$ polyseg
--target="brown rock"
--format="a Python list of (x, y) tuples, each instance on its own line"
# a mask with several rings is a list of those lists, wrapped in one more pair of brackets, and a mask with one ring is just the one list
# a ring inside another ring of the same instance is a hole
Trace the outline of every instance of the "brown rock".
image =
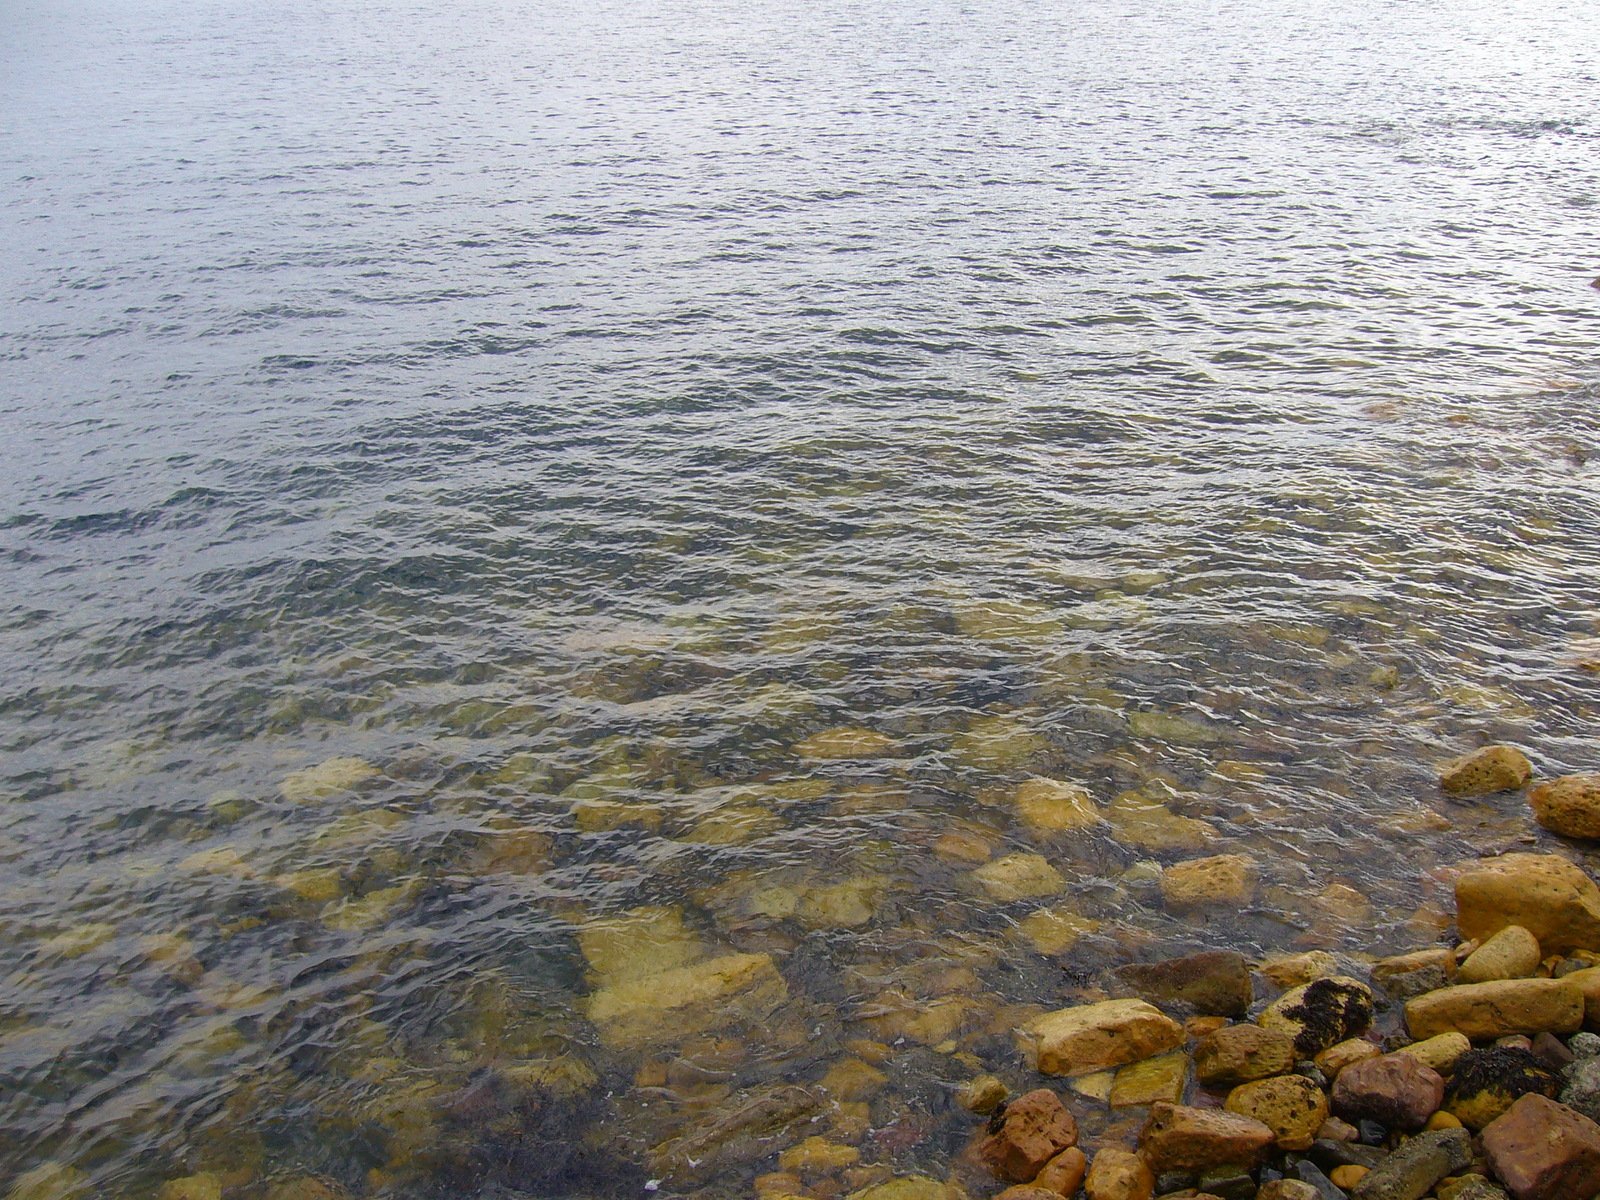
[(1340, 1042), (1315, 1056), (1315, 1064), (1330, 1080), (1335, 1079), (1347, 1067), (1361, 1061), (1376, 1057), (1382, 1053), (1377, 1045), (1362, 1038), (1354, 1038)]
[(1475, 1040), (1487, 1040), (1514, 1033), (1535, 1034), (1540, 1032), (1571, 1033), (1580, 1028), (1584, 1013), (1584, 994), (1570, 976), (1563, 979), (1516, 979), (1454, 986), (1416, 997), (1405, 1005), (1405, 1021), (1412, 1036), (1420, 1040), (1453, 1031)]
[(1210, 907), (1244, 908), (1254, 900), (1260, 873), (1254, 861), (1245, 855), (1225, 854), (1175, 863), (1164, 870), (1159, 878), (1159, 887), (1166, 907), (1175, 912), (1187, 912)]
[(1600, 774), (1580, 774), (1564, 776), (1538, 785), (1530, 792), (1529, 801), (1536, 821), (1545, 828), (1562, 836), (1579, 839), (1600, 839)]
[(1394, 1053), (1352, 1064), (1337, 1077), (1332, 1094), (1334, 1112), (1348, 1121), (1373, 1120), (1385, 1126), (1410, 1132), (1421, 1129), (1442, 1103), (1445, 1085), (1441, 1075), (1406, 1053)]
[(1448, 793), (1459, 796), (1472, 796), (1519, 789), (1531, 778), (1532, 768), (1526, 757), (1512, 746), (1490, 745), (1460, 756), (1444, 764), (1440, 769), (1440, 786)]
[(1088, 1171), (1084, 1186), (1088, 1200), (1152, 1200), (1155, 1192), (1155, 1178), (1149, 1166), (1136, 1154), (1118, 1147), (1106, 1147), (1098, 1151)]
[(1236, 1017), (1245, 1015), (1253, 999), (1253, 989), (1248, 964), (1243, 955), (1233, 951), (1209, 950), (1153, 964), (1129, 964), (1118, 968), (1115, 973), (1121, 983), (1144, 999), (1157, 1003), (1185, 1005), (1200, 1013)]
[(1175, 1048), (1184, 1042), (1183, 1027), (1144, 1001), (1131, 999), (1109, 1001), (1067, 1008), (1039, 1016), (1020, 1031), (1019, 1039), (1041, 1073), (1071, 1076), (1092, 1073), (1152, 1056)]
[(1034, 1181), (1034, 1186), (1047, 1188), (1062, 1196), (1074, 1196), (1083, 1182), (1088, 1166), (1087, 1157), (1081, 1149), (1074, 1146), (1064, 1150), (1053, 1158), (1043, 1167)]
[(1288, 1034), (1254, 1025), (1241, 1024), (1224, 1027), (1204, 1038), (1195, 1049), (1194, 1062), (1196, 1076), (1203, 1084), (1230, 1086), (1285, 1073), (1292, 1070), (1296, 1057), (1293, 1038)]
[(1483, 1152), (1493, 1172), (1519, 1200), (1580, 1200), (1600, 1192), (1600, 1126), (1573, 1110), (1541, 1095), (1524, 1095), (1507, 1112), (1484, 1129), (1482, 1137)]
[(1278, 1148), (1290, 1151), (1301, 1151), (1310, 1147), (1320, 1127), (1329, 1115), (1328, 1099), (1313, 1080), (1300, 1075), (1281, 1075), (1240, 1085), (1228, 1095), (1225, 1105), (1226, 1111), (1256, 1120), (1272, 1129)]
[(1579, 949), (1600, 949), (1600, 890), (1584, 871), (1558, 855), (1512, 854), (1479, 862), (1458, 877), (1455, 886), (1459, 930), (1465, 939), (1482, 939), (1513, 923), (1527, 929), (1539, 942), (1546, 954), (1564, 954)]
[(1461, 1129), (1420, 1133), (1404, 1141), (1355, 1184), (1350, 1193), (1351, 1200), (1418, 1200), (1429, 1193), (1440, 1180), (1467, 1167), (1472, 1159), (1471, 1136)]
[(1052, 1158), (1075, 1143), (1077, 1138), (1076, 1122), (1053, 1091), (1043, 1088), (1023, 1094), (998, 1110), (990, 1123), (990, 1132), (980, 1145), (980, 1157), (1000, 1179), (1013, 1183), (1030, 1183)]
[(1461, 965), (1457, 973), (1457, 982), (1462, 984), (1504, 979), (1526, 978), (1534, 975), (1540, 965), (1541, 955), (1539, 942), (1530, 931), (1519, 925), (1509, 925), (1484, 940)]
[(958, 1102), (969, 1111), (979, 1115), (986, 1115), (991, 1113), (1005, 1101), (1009, 1093), (1005, 1084), (995, 1076), (986, 1074), (978, 1077), (963, 1085), (957, 1095)]
[(1421, 993), (1446, 986), (1453, 980), (1457, 967), (1454, 951), (1448, 947), (1438, 947), (1384, 959), (1373, 965), (1371, 971), (1373, 982), (1395, 999), (1404, 1000)]
[(1160, 1174), (1170, 1171), (1202, 1172), (1218, 1167), (1252, 1167), (1275, 1140), (1274, 1131), (1262, 1122), (1232, 1113), (1163, 1103), (1153, 1106), (1140, 1140), (1142, 1153), (1152, 1169)]
[(1578, 986), (1584, 998), (1585, 1016), (1585, 1024), (1591, 1029), (1600, 1028), (1600, 967), (1588, 967), (1566, 973), (1559, 977)]
[(995, 1200), (1061, 1200), (1062, 1193), (1032, 1184), (1018, 1184), (1006, 1188), (998, 1194)]
[(1286, 1178), (1267, 1182), (1256, 1192), (1256, 1200), (1321, 1200), (1321, 1194), (1312, 1184), (1299, 1180)]

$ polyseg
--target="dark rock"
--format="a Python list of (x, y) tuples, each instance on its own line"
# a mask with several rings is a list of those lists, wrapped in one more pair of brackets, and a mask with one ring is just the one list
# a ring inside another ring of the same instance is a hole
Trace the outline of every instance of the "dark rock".
[(1381, 1122), (1371, 1119), (1363, 1119), (1356, 1122), (1361, 1143), (1371, 1146), (1379, 1146), (1387, 1140), (1388, 1130)]
[(1332, 1092), (1332, 1106), (1337, 1115), (1349, 1121), (1375, 1121), (1389, 1127), (1409, 1132), (1421, 1129), (1443, 1101), (1445, 1082), (1439, 1074), (1407, 1054), (1399, 1053), (1370, 1058), (1346, 1067), (1338, 1076)]
[(1305, 1155), (1324, 1171), (1330, 1171), (1338, 1166), (1351, 1165), (1373, 1168), (1383, 1159), (1385, 1153), (1380, 1147), (1358, 1143), (1319, 1139), (1313, 1143)]
[(1565, 1071), (1565, 1085), (1559, 1095), (1560, 1102), (1572, 1108), (1592, 1120), (1600, 1120), (1600, 1057), (1575, 1060)]
[(1319, 1167), (1308, 1160), (1301, 1160), (1294, 1164), (1292, 1171), (1294, 1177), (1315, 1187), (1322, 1200), (1346, 1200), (1346, 1193), (1335, 1185)]
[(1484, 1153), (1495, 1175), (1504, 1182), (1516, 1200), (1575, 1200), (1600, 1193), (1600, 1126), (1583, 1115), (1542, 1095), (1531, 1094), (1520, 1097), (1510, 1109), (1482, 1132)]
[(1198, 1182), (1198, 1187), (1201, 1192), (1213, 1194), (1223, 1200), (1249, 1200), (1256, 1195), (1257, 1187), (1256, 1180), (1248, 1173), (1234, 1170), (1210, 1172), (1202, 1175)]
[(1420, 1200), (1445, 1176), (1465, 1170), (1472, 1160), (1470, 1134), (1461, 1129), (1424, 1132), (1403, 1143), (1367, 1174), (1350, 1192), (1351, 1200)]
[(1136, 995), (1153, 1003), (1185, 1006), (1200, 1014), (1240, 1017), (1246, 1013), (1253, 1001), (1253, 988), (1248, 961), (1236, 951), (1210, 950), (1158, 963), (1125, 965), (1114, 971), (1118, 980)]
[(1558, 1074), (1575, 1060), (1572, 1051), (1555, 1036), (1547, 1032), (1542, 1032), (1534, 1039), (1532, 1053), (1543, 1067)]
[(1283, 1009), (1282, 1016), (1299, 1027), (1294, 1035), (1296, 1050), (1301, 1057), (1310, 1058), (1337, 1043), (1362, 1034), (1369, 1028), (1374, 1013), (1371, 991), (1356, 981), (1335, 977), (1327, 977), (1308, 984), (1298, 1002)]

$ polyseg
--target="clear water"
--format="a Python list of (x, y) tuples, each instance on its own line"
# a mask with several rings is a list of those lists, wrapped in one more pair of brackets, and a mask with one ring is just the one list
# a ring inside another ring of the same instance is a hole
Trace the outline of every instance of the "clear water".
[[(1548, 842), (1514, 796), (1446, 802), (1432, 765), (1489, 738), (1516, 741), (1545, 773), (1595, 768), (1596, 679), (1577, 665), (1596, 626), (1600, 156), (1600, 6), (1564, 4), (965, 3), (246, 4), (13, 0), (0, 44), (0, 546), (6, 565), (0, 611), (0, 1170), (19, 1196), (142, 1196), (197, 1172), (231, 1196), (307, 1195), (306, 1174), (357, 1195), (664, 1193), (745, 1196), (782, 1146), (811, 1133), (860, 1149), (860, 1162), (807, 1177), (822, 1198), (895, 1174), (957, 1175), (971, 1122), (950, 1093), (981, 1069), (1029, 1081), (1009, 1028), (1034, 1007), (1096, 994), (1109, 964), (1196, 947), (1406, 949), (1438, 934), (1437, 866), (1474, 851)], [(768, 955), (752, 993), (607, 1029), (598, 997), (647, 971)], [(1226, 851), (1256, 858), (1262, 883), (1246, 911), (1169, 913), (1151, 881), (1156, 864)], [(1053, 834), (1021, 821), (1014, 790), (1035, 775), (1080, 784), (1112, 820)], [(1059, 875), (1008, 901), (972, 872), (1011, 853), (1041, 853)], [(853, 1090), (823, 1076), (858, 1054), (882, 1073)], [(1084, 1111), (1091, 1143), (1129, 1115)]]

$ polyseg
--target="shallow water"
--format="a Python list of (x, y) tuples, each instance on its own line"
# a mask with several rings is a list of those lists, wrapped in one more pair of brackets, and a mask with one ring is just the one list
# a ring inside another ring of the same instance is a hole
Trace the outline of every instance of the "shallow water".
[[(812, 1177), (821, 1197), (893, 1172), (947, 1175), (973, 1123), (950, 1094), (980, 1069), (1030, 1079), (1008, 1029), (1035, 1007), (1095, 994), (1107, 965), (1193, 947), (1407, 949), (1439, 934), (1437, 867), (1474, 851), (1548, 842), (1513, 796), (1463, 804), (1439, 796), (1432, 764), (1489, 738), (1517, 742), (1545, 773), (1594, 768), (1595, 677), (1576, 665), (1599, 630), (1594, 228), (1600, 209), (1597, 6), (1112, 4), (1053, 13), (1013, 4), (858, 5), (170, 4), (12, 4), (0, 53), (1, 543), (0, 683), (0, 1170), (23, 1195), (153, 1196), (164, 1180), (201, 1173), (239, 1197), (314, 1173), (359, 1195), (684, 1193), (741, 1196), (800, 1133), (859, 1147), (861, 1162)], [(1149, 865), (1225, 851), (1259, 860), (1258, 899), (1243, 912), (1168, 913)], [(664, 971), (722, 960), (753, 973), (734, 1001), (649, 1017)], [(1109, 820), (1052, 834), (1025, 821), (1016, 790), (1035, 776), (1081, 784)], [(1022, 884), (981, 864), (1036, 853)]]

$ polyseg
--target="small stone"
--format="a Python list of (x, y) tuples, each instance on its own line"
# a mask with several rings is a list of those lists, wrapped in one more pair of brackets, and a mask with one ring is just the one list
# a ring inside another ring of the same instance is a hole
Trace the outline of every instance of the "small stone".
[(1136, 1153), (1114, 1146), (1101, 1148), (1095, 1155), (1084, 1182), (1084, 1187), (1088, 1200), (1152, 1200), (1155, 1193), (1155, 1180), (1150, 1168)]
[(1232, 1113), (1163, 1103), (1155, 1105), (1141, 1134), (1140, 1144), (1145, 1159), (1154, 1171), (1183, 1170), (1199, 1172), (1218, 1167), (1249, 1167), (1254, 1165), (1275, 1139), (1274, 1131), (1262, 1122)]
[(1129, 964), (1117, 968), (1115, 975), (1120, 982), (1143, 998), (1155, 1003), (1185, 1005), (1200, 1013), (1234, 1017), (1243, 1016), (1253, 1000), (1253, 989), (1247, 961), (1241, 953), (1224, 950), (1210, 950), (1151, 964)]
[(1475, 863), (1455, 879), (1458, 926), (1464, 939), (1482, 939), (1511, 924), (1523, 926), (1536, 938), (1546, 953), (1563, 954), (1580, 949), (1600, 949), (1600, 890), (1583, 870), (1558, 855), (1512, 854)]
[(1600, 1034), (1584, 1031), (1572, 1035), (1567, 1042), (1568, 1048), (1575, 1057), (1580, 1059), (1600, 1057)]
[(1185, 1041), (1182, 1027), (1143, 1000), (1112, 1000), (1058, 1010), (1035, 1019), (1019, 1032), (1019, 1040), (1041, 1073), (1068, 1076), (1087, 1074), (1133, 1062), (1176, 1048)]
[(812, 1136), (785, 1150), (779, 1156), (779, 1166), (785, 1171), (805, 1173), (834, 1171), (858, 1163), (862, 1154), (856, 1147), (830, 1142), (819, 1136)]
[[(858, 1058), (848, 1057), (833, 1064), (819, 1081), (822, 1088), (837, 1102), (851, 1102), (870, 1099), (887, 1084), (888, 1078), (885, 1073)], [(1005, 1087), (1000, 1083), (1000, 1101), (1005, 1098)]]
[(990, 862), (973, 871), (972, 876), (993, 901), (1004, 903), (1025, 899), (1059, 895), (1066, 887), (1066, 880), (1042, 855), (1016, 852)]
[(1075, 1146), (1066, 1149), (1054, 1157), (1043, 1167), (1034, 1181), (1035, 1186), (1047, 1188), (1061, 1196), (1074, 1196), (1082, 1184), (1088, 1168), (1088, 1160), (1083, 1150)]
[(1061, 1194), (1052, 1189), (1042, 1187), (1031, 1184), (1017, 1184), (1006, 1188), (996, 1195), (995, 1200), (1061, 1200)]
[(1339, 1042), (1363, 1033), (1370, 1025), (1373, 1012), (1372, 991), (1359, 980), (1333, 975), (1293, 989), (1281, 996), (1257, 1017), (1257, 1023), (1265, 1028), (1281, 1030), (1294, 1038), (1297, 1054), (1309, 1058)]
[(1009, 1093), (1005, 1084), (994, 1075), (983, 1075), (972, 1080), (964, 1085), (958, 1094), (958, 1102), (967, 1110), (979, 1115), (986, 1115), (992, 1112), (1005, 1101)]
[(858, 727), (839, 727), (817, 733), (795, 744), (792, 749), (798, 757), (825, 760), (884, 757), (897, 753), (899, 745), (894, 738), (880, 732)]
[(1227, 1026), (1202, 1039), (1196, 1048), (1194, 1057), (1196, 1077), (1207, 1086), (1230, 1086), (1285, 1073), (1292, 1069), (1295, 1061), (1294, 1039), (1285, 1032), (1242, 1024)]
[(1592, 1120), (1600, 1119), (1600, 1058), (1586, 1058), (1577, 1060), (1566, 1069), (1565, 1084), (1559, 1096), (1560, 1102), (1588, 1117)]
[(1439, 1200), (1508, 1200), (1508, 1195), (1503, 1189), (1480, 1174), (1468, 1174), (1450, 1178), (1441, 1183), (1435, 1193)]
[(211, 1172), (202, 1172), (193, 1175), (168, 1180), (163, 1183), (156, 1193), (156, 1200), (221, 1200), (223, 1185), (222, 1175)]
[(1261, 974), (1277, 987), (1288, 989), (1303, 986), (1319, 979), (1337, 975), (1338, 966), (1334, 956), (1326, 951), (1315, 950), (1298, 954), (1274, 957), (1263, 962), (1259, 968)]
[(1344, 1142), (1356, 1142), (1359, 1138), (1359, 1130), (1354, 1126), (1336, 1117), (1330, 1117), (1319, 1129), (1317, 1134), (1318, 1140), (1328, 1140)]
[(1018, 817), (1032, 833), (1045, 835), (1078, 830), (1094, 826), (1103, 820), (1102, 812), (1086, 788), (1074, 783), (1035, 777), (1017, 785), (1014, 801)]
[(1546, 1069), (1559, 1073), (1574, 1061), (1574, 1056), (1571, 1050), (1556, 1037), (1548, 1032), (1543, 1032), (1536, 1036), (1531, 1049), (1535, 1057)]
[(1496, 932), (1481, 944), (1461, 965), (1457, 973), (1457, 982), (1462, 984), (1531, 977), (1538, 968), (1541, 958), (1539, 942), (1529, 931), (1519, 925), (1510, 925)]
[(1014, 1183), (1030, 1183), (1044, 1165), (1078, 1140), (1076, 1122), (1053, 1091), (1042, 1088), (1027, 1093), (1010, 1102), (991, 1119), (990, 1132), (979, 1146), (980, 1157), (1001, 1179)]
[(1337, 1187), (1347, 1190), (1354, 1188), (1371, 1171), (1366, 1167), (1352, 1164), (1348, 1164), (1334, 1168), (1329, 1174), (1329, 1178)]
[(1123, 1066), (1117, 1071), (1108, 1099), (1112, 1108), (1150, 1105), (1159, 1101), (1178, 1102), (1182, 1100), (1189, 1067), (1188, 1056), (1180, 1052), (1156, 1056)]
[(1514, 1047), (1497, 1046), (1468, 1051), (1456, 1062), (1445, 1106), (1466, 1126), (1475, 1130), (1482, 1129), (1509, 1109), (1515, 1100), (1526, 1094), (1534, 1093), (1553, 1098), (1560, 1087), (1556, 1077), (1541, 1066), (1529, 1051)]
[(1289, 1151), (1303, 1151), (1310, 1147), (1318, 1130), (1329, 1115), (1328, 1099), (1314, 1082), (1300, 1075), (1281, 1075), (1240, 1085), (1231, 1091), (1225, 1103), (1226, 1111), (1257, 1120), (1272, 1129), (1278, 1148)]
[(1418, 994), (1447, 986), (1453, 979), (1456, 969), (1456, 960), (1453, 950), (1447, 947), (1438, 947), (1380, 960), (1372, 966), (1372, 976), (1374, 983), (1395, 999), (1402, 1001)]
[(1561, 836), (1589, 840), (1600, 838), (1600, 774), (1580, 774), (1563, 776), (1540, 784), (1531, 790), (1529, 800), (1535, 819), (1541, 826)]
[(1600, 1125), (1547, 1097), (1529, 1094), (1518, 1099), (1507, 1112), (1484, 1129), (1482, 1136), (1483, 1153), (1495, 1174), (1518, 1200), (1576, 1200), (1600, 1192)]
[(1329, 1080), (1336, 1079), (1345, 1068), (1359, 1062), (1376, 1057), (1382, 1053), (1377, 1045), (1362, 1038), (1352, 1038), (1339, 1043), (1318, 1054), (1314, 1060), (1317, 1067)]
[(1463, 1127), (1462, 1122), (1453, 1114), (1447, 1111), (1441, 1110), (1431, 1115), (1423, 1128), (1430, 1131), (1444, 1130)]
[(1563, 979), (1516, 979), (1452, 986), (1411, 999), (1405, 1006), (1405, 1021), (1412, 1036), (1420, 1040), (1455, 1030), (1471, 1039), (1486, 1040), (1514, 1033), (1533, 1034), (1544, 1031), (1567, 1033), (1576, 1031), (1584, 1021), (1584, 995), (1571, 976)]
[(1344, 1191), (1336, 1187), (1315, 1163), (1304, 1159), (1293, 1164), (1291, 1169), (1296, 1179), (1311, 1184), (1316, 1190), (1321, 1200), (1346, 1200)]
[(1264, 1183), (1256, 1194), (1256, 1200), (1321, 1200), (1321, 1195), (1315, 1186), (1305, 1181), (1290, 1179), (1280, 1179)]
[(1461, 1055), (1471, 1048), (1471, 1042), (1462, 1034), (1452, 1031), (1403, 1046), (1402, 1051), (1441, 1074), (1448, 1073)]
[(1442, 1102), (1445, 1084), (1441, 1075), (1402, 1051), (1354, 1063), (1338, 1076), (1332, 1095), (1332, 1105), (1337, 1114), (1348, 1121), (1374, 1120), (1388, 1127), (1409, 1131), (1420, 1130)]
[(1468, 753), (1451, 760), (1440, 768), (1440, 785), (1447, 793), (1458, 796), (1473, 796), (1520, 789), (1532, 776), (1532, 767), (1526, 757), (1512, 746), (1492, 745)]
[(1243, 855), (1225, 854), (1177, 863), (1163, 870), (1159, 883), (1161, 894), (1168, 909), (1179, 913), (1214, 907), (1247, 908), (1254, 900), (1259, 880), (1259, 871), (1254, 861)]
[(1471, 1138), (1463, 1129), (1421, 1133), (1403, 1143), (1391, 1154), (1382, 1159), (1351, 1191), (1351, 1200), (1420, 1200), (1442, 1179), (1451, 1174), (1466, 1169), (1472, 1160)]

